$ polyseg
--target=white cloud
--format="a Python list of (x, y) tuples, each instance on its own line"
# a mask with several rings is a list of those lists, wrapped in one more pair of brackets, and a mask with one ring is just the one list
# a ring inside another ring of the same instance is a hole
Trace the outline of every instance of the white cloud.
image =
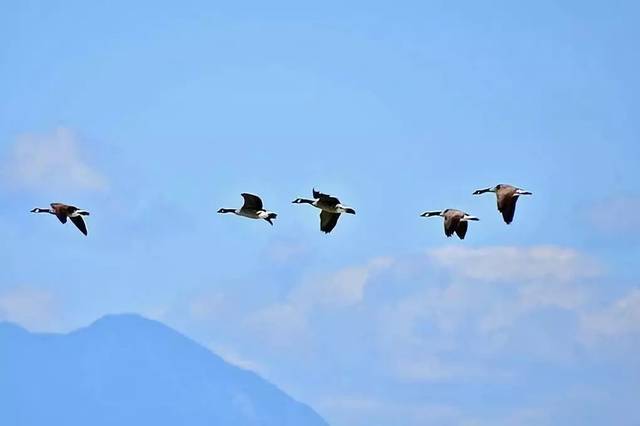
[(326, 398), (315, 404), (322, 412), (328, 412), (332, 415), (328, 420), (336, 424), (394, 425), (398, 426), (409, 425), (435, 425), (439, 426), (454, 425), (458, 426), (475, 424), (472, 420), (468, 419), (454, 407), (442, 404), (410, 402), (397, 402), (388, 397), (382, 399), (374, 397), (358, 395), (345, 395)]
[[(302, 400), (309, 401), (334, 424), (364, 425), (469, 424), (552, 424), (556, 418), (545, 413), (556, 401), (529, 408), (525, 399), (515, 396), (523, 404), (514, 411), (512, 405), (499, 413), (474, 413), (462, 402), (463, 413), (456, 412), (455, 407), (437, 406), (428, 391), (411, 401), (394, 400), (394, 392), (400, 392), (398, 400), (418, 389), (435, 389), (471, 386), (500, 392), (530, 380), (536, 383), (537, 375), (587, 369), (592, 358), (610, 366), (608, 355), (619, 355), (608, 351), (610, 337), (632, 343), (639, 328), (640, 289), (613, 303), (602, 305), (610, 287), (599, 285), (604, 278), (598, 263), (582, 252), (561, 246), (523, 247), (440, 248), (424, 255), (400, 259), (381, 257), (326, 274), (306, 278), (277, 301), (267, 306), (235, 300), (231, 302), (214, 293), (189, 303), (179, 314), (203, 326), (214, 351), (233, 363), (257, 371), (299, 393)], [(559, 378), (554, 396), (565, 396), (572, 384), (570, 379)], [(329, 399), (335, 389), (362, 394)], [(589, 332), (594, 345), (585, 345), (583, 334)], [(367, 385), (377, 382), (382, 390)], [(304, 385), (297, 380), (304, 374)]]
[(373, 259), (365, 265), (348, 267), (331, 274), (311, 280), (292, 291), (289, 298), (293, 304), (309, 309), (315, 306), (344, 307), (354, 305), (363, 301), (366, 286), (375, 274), (391, 267), (393, 260), (387, 256)]
[(294, 346), (299, 345), (301, 341), (308, 338), (309, 324), (308, 326), (307, 312), (297, 306), (285, 303), (272, 305), (260, 310), (249, 316), (245, 323), (258, 337), (274, 346), (283, 347)]
[(190, 317), (197, 321), (202, 321), (217, 318), (224, 312), (225, 304), (225, 299), (223, 295), (219, 293), (206, 294), (200, 295), (190, 301), (187, 307), (188, 313)]
[(81, 153), (81, 142), (75, 133), (66, 128), (57, 128), (53, 132), (45, 134), (26, 134), (19, 136), (11, 151), (7, 160), (4, 179), (11, 185), (19, 189), (52, 189), (65, 188), (85, 190), (104, 190), (107, 186), (107, 180), (87, 164)]
[(640, 289), (632, 289), (628, 294), (602, 309), (586, 313), (582, 316), (581, 320), (582, 330), (588, 340), (592, 341), (603, 338), (614, 337), (625, 335), (640, 334)]
[(440, 382), (446, 382), (455, 379), (463, 378), (467, 379), (471, 378), (488, 377), (491, 373), (485, 368), (481, 368), (464, 363), (455, 363), (445, 361), (439, 357), (429, 354), (416, 357), (418, 359), (406, 359), (398, 360), (394, 369), (397, 378), (409, 381)]
[(390, 258), (381, 257), (373, 259), (365, 265), (348, 267), (328, 275), (310, 279), (290, 292), (284, 302), (271, 305), (252, 314), (245, 322), (252, 329), (269, 342), (275, 345), (291, 345), (309, 337), (309, 317), (318, 310), (343, 308), (363, 303), (366, 287), (374, 275), (391, 267), (394, 261)]
[(235, 350), (227, 346), (218, 344), (210, 344), (206, 346), (214, 353), (222, 358), (227, 362), (231, 364), (239, 367), (265, 376), (268, 371), (264, 365), (255, 361), (248, 359), (241, 355)]
[(57, 301), (51, 293), (43, 290), (21, 287), (17, 287), (4, 292), (0, 294), (0, 320), (12, 322), (20, 325), (32, 331), (57, 331), (59, 323), (59, 314)]
[(502, 299), (490, 305), (478, 322), (480, 330), (486, 333), (490, 333), (512, 328), (516, 320), (529, 314), (545, 308), (555, 308), (577, 314), (583, 310), (589, 303), (591, 296), (588, 290), (582, 287), (578, 283), (562, 281), (543, 281), (520, 285), (516, 291), (503, 295)]
[(567, 281), (572, 281), (579, 278), (586, 278), (598, 275), (599, 267), (593, 260), (573, 249), (553, 246), (518, 247), (493, 247), (471, 248), (451, 246), (429, 251), (427, 256), (436, 264), (448, 270), (458, 277), (488, 282), (519, 282), (540, 280)]
[[(380, 350), (386, 353), (397, 379), (430, 382), (456, 381), (462, 379), (502, 380), (511, 377), (508, 369), (498, 370), (483, 361), (497, 359), (515, 350), (529, 356), (538, 356), (556, 360), (570, 358), (577, 335), (567, 336), (566, 345), (557, 345), (557, 333), (536, 333), (536, 327), (529, 328), (527, 324), (545, 316), (552, 310), (576, 319), (589, 307), (594, 296), (589, 280), (599, 275), (599, 267), (588, 257), (577, 251), (561, 247), (545, 246), (541, 247), (488, 247), (478, 248), (446, 247), (430, 251), (427, 257), (431, 264), (448, 272), (437, 283), (425, 282), (418, 290), (392, 301), (381, 309), (380, 328)], [(434, 275), (422, 270), (426, 281)], [(535, 333), (530, 343), (525, 333)], [(459, 359), (451, 359), (451, 354), (457, 354)]]

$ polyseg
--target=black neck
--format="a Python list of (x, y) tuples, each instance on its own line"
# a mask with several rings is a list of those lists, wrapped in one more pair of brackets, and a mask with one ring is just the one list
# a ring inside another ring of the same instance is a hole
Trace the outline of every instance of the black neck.
[(488, 192), (492, 192), (492, 189), (494, 188), (488, 188), (484, 189), (480, 189), (475, 191), (474, 194), (477, 195), (483, 194)]
[(443, 212), (441, 211), (429, 211), (431, 212), (426, 212), (422, 215), (425, 217), (427, 217), (440, 216)]

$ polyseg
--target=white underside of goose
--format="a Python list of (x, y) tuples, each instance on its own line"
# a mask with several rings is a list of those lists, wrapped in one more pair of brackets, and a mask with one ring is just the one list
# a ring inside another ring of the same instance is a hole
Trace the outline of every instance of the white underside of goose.
[(323, 211), (336, 214), (346, 213), (349, 208), (340, 204), (333, 206), (331, 206), (319, 204), (317, 200), (315, 202), (311, 204), (313, 206)]
[(258, 211), (238, 209), (234, 211), (236, 215), (252, 219), (266, 219), (270, 217), (270, 216), (274, 214), (274, 212), (266, 211), (264, 210)]

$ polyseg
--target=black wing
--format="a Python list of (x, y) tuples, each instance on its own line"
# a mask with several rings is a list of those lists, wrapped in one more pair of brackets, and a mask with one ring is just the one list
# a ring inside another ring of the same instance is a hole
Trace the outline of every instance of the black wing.
[(325, 233), (330, 233), (336, 225), (340, 216), (340, 213), (331, 213), (323, 210), (320, 214), (321, 223), (320, 226), (321, 231)]
[(330, 205), (334, 206), (340, 203), (339, 199), (330, 195), (322, 193), (313, 189), (313, 196), (315, 199), (319, 199), (321, 200), (328, 205)]
[(456, 215), (446, 215), (444, 221), (444, 228), (445, 234), (447, 237), (451, 237), (454, 233), (457, 228), (460, 221), (460, 218)]
[(517, 196), (515, 197), (498, 197), (498, 209), (502, 214), (504, 220), (506, 224), (510, 224), (513, 220), (515, 213), (516, 205), (518, 198)]
[(261, 199), (257, 196), (252, 194), (246, 193), (242, 193), (241, 195), (244, 199), (244, 203), (242, 209), (254, 210), (258, 211), (263, 209), (263, 204)]
[(459, 238), (462, 240), (464, 239), (468, 229), (468, 222), (464, 221), (460, 221), (457, 226), (455, 231)]
[(82, 217), (80, 216), (76, 216), (74, 217), (70, 217), (71, 220), (78, 229), (86, 236), (87, 234), (87, 230), (86, 225)]

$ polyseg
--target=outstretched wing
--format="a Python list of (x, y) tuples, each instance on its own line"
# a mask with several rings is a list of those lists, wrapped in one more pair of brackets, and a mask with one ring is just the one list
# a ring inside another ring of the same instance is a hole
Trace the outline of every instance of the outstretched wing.
[(75, 217), (70, 217), (70, 219), (79, 230), (86, 236), (87, 234), (87, 230), (86, 225), (82, 217), (83, 216), (73, 216)]
[(513, 220), (515, 213), (516, 205), (518, 198), (517, 196), (511, 196), (503, 195), (505, 196), (498, 195), (498, 209), (502, 214), (504, 220), (506, 224), (510, 224)]
[(331, 213), (323, 210), (320, 214), (321, 223), (320, 226), (321, 231), (325, 233), (330, 233), (336, 225), (340, 216), (340, 213)]
[(241, 195), (244, 199), (244, 203), (241, 209), (254, 210), (258, 211), (263, 209), (263, 204), (261, 199), (257, 196), (252, 194), (246, 193), (242, 193)]
[(334, 206), (340, 203), (339, 199), (330, 195), (322, 193), (313, 189), (313, 196), (315, 199), (319, 199), (321, 200), (328, 205), (330, 205)]
[(445, 216), (444, 223), (444, 228), (445, 234), (447, 237), (451, 237), (453, 235), (457, 228), (460, 222), (460, 217), (457, 215), (449, 214)]
[(457, 226), (455, 231), (459, 238), (463, 240), (464, 239), (468, 229), (468, 222), (464, 221), (460, 221)]

